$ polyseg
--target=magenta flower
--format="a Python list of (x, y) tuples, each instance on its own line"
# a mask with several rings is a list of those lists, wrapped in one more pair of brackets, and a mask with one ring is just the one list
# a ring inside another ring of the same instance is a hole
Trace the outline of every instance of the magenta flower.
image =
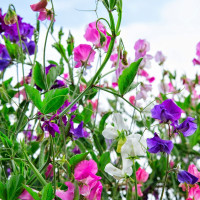
[(187, 117), (186, 120), (177, 127), (176, 130), (177, 131), (182, 133), (184, 137), (190, 136), (190, 135), (194, 134), (194, 133), (197, 129), (197, 124), (193, 122), (195, 119), (191, 117)]
[(78, 68), (85, 65), (88, 66), (90, 66), (91, 62), (95, 61), (94, 60), (94, 57), (96, 52), (94, 51), (90, 45), (85, 44), (81, 44), (75, 48), (74, 48), (73, 52), (74, 50), (74, 61), (76, 61), (75, 69), (76, 68)]
[(195, 66), (196, 65), (200, 65), (200, 42), (199, 42), (196, 47), (196, 51), (197, 59), (195, 57), (192, 61)]
[(79, 187), (79, 193), (87, 198), (87, 199), (92, 200), (99, 200), (101, 199), (102, 185), (99, 181), (101, 178), (102, 177), (96, 176), (96, 174), (98, 170), (96, 162), (93, 160), (84, 160), (77, 164), (76, 168), (75, 166), (74, 174), (75, 180), (76, 180), (81, 183), (82, 186)]
[[(18, 199), (23, 200), (34, 200), (34, 198), (30, 195), (28, 191), (24, 189), (20, 196), (19, 195)], [(36, 192), (38, 191), (31, 189)]]
[[(142, 184), (137, 184), (137, 192), (139, 197), (142, 197), (143, 195), (142, 191), (141, 190)], [(132, 191), (135, 192), (135, 186), (133, 186)]]
[(194, 200), (199, 200), (200, 198), (200, 190), (199, 185), (196, 184), (195, 187), (190, 188), (188, 195), (189, 198), (186, 200), (191, 200), (189, 199)]
[(153, 109), (151, 110), (152, 118), (157, 119), (158, 119), (162, 122), (160, 123), (166, 123), (170, 121), (174, 122), (174, 121), (178, 120), (181, 116), (181, 108), (180, 108), (170, 99), (168, 99), (159, 105), (155, 105)]
[(168, 154), (170, 154), (173, 148), (173, 144), (172, 141), (168, 140), (163, 140), (156, 134), (158, 133), (154, 133), (154, 137), (150, 139), (147, 139), (147, 145), (149, 149), (147, 150), (151, 153), (155, 153), (164, 152)]
[(198, 182), (200, 182), (200, 173), (197, 168), (194, 164), (190, 164), (188, 168), (188, 172), (197, 177), (198, 178)]
[(74, 199), (74, 195), (75, 185), (74, 187), (73, 183), (69, 182), (65, 182), (65, 185), (68, 186), (68, 190), (67, 191), (59, 190), (60, 189), (56, 190), (56, 197), (57, 195), (60, 199), (65, 200), (72, 200)]
[(190, 173), (186, 171), (182, 170), (180, 170), (177, 176), (177, 178), (180, 183), (185, 183), (194, 185), (192, 184), (195, 184), (198, 180), (198, 178)]
[(46, 178), (53, 177), (54, 174), (53, 169), (53, 165), (51, 164), (49, 164), (46, 170), (45, 175)]
[(143, 183), (147, 181), (149, 176), (149, 174), (144, 170), (146, 169), (143, 169), (139, 167), (139, 168), (136, 172), (136, 178), (139, 183)]

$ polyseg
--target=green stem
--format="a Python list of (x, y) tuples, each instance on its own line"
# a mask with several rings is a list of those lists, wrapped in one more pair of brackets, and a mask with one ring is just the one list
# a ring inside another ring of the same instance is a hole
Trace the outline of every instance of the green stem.
[(28, 156), (25, 151), (26, 150), (23, 151), (26, 159), (30, 167), (33, 171), (37, 177), (39, 181), (40, 181), (43, 186), (47, 185), (47, 183), (40, 173), (39, 172), (32, 163), (28, 157)]
[(167, 167), (166, 172), (163, 185), (162, 190), (161, 196), (160, 200), (164, 199), (163, 198), (165, 187), (167, 180), (168, 170), (169, 158), (169, 154), (167, 154), (167, 165), (166, 169)]
[(52, 152), (53, 160), (53, 170), (54, 174), (53, 178), (54, 182), (54, 197), (56, 194), (56, 179), (55, 166), (55, 160), (54, 147), (53, 142), (53, 138), (51, 135), (50, 140), (51, 140), (50, 143)]
[(139, 112), (140, 112), (140, 110), (129, 102), (129, 101), (124, 98), (124, 97), (117, 93), (110, 90), (108, 90), (104, 88), (98, 86), (94, 86), (94, 87), (107, 92), (119, 97), (125, 101), (130, 105), (136, 110)]
[(136, 165), (134, 159), (133, 162), (133, 167), (134, 171), (133, 175), (134, 177), (135, 191), (135, 199), (138, 200), (138, 196), (137, 185), (136, 172)]

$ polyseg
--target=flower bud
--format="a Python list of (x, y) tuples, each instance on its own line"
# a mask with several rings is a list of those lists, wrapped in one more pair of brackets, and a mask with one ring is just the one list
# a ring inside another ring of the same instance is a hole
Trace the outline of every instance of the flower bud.
[(9, 6), (6, 16), (4, 18), (4, 23), (7, 25), (11, 25), (16, 23), (17, 21), (17, 16), (16, 12), (12, 9), (10, 5)]

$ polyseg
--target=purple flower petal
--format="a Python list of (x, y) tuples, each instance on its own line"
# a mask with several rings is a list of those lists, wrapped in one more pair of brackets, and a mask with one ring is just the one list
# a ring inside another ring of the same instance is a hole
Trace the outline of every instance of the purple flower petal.
[(182, 170), (181, 172), (180, 170), (177, 176), (177, 178), (180, 183), (195, 184), (198, 180), (198, 178), (186, 171)]

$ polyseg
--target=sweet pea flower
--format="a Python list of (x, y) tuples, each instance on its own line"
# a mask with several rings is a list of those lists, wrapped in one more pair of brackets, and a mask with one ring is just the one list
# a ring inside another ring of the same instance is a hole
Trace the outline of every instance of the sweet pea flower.
[(74, 47), (73, 53), (74, 51), (74, 60), (76, 63), (75, 68), (78, 68), (85, 65), (88, 66), (94, 61), (94, 57), (96, 52), (94, 51), (90, 45), (84, 44), (80, 44), (80, 45), (75, 48)]
[(197, 129), (197, 124), (193, 122), (195, 119), (191, 117), (187, 117), (186, 120), (177, 127), (176, 130), (182, 133), (184, 137), (187, 137), (193, 134), (194, 134), (194, 133)]
[(33, 11), (40, 11), (42, 9), (46, 8), (47, 4), (47, 0), (41, 0), (41, 1), (35, 4), (30, 5), (30, 6)]
[(114, 127), (113, 126), (109, 126), (104, 129), (102, 133), (105, 138), (108, 139), (116, 139), (119, 135), (118, 131), (128, 130), (128, 128), (126, 124), (124, 123), (124, 119), (123, 119), (121, 114), (118, 113), (114, 113), (113, 115), (113, 119)]
[[(30, 195), (28, 191), (24, 189), (20, 196), (19, 195), (18, 199), (23, 200), (34, 200), (34, 198)], [(39, 192), (38, 191), (31, 189), (35, 192)]]
[(114, 166), (113, 164), (109, 163), (106, 165), (104, 171), (112, 176), (116, 179), (118, 180), (123, 179), (124, 179), (126, 175), (131, 176), (133, 172), (132, 168), (133, 162), (131, 160), (127, 159), (124, 157), (122, 157), (122, 169), (120, 169)]
[(158, 119), (162, 122), (159, 123), (166, 123), (170, 121), (174, 122), (174, 121), (178, 120), (181, 116), (181, 108), (176, 105), (171, 99), (166, 99), (168, 100), (162, 101), (164, 102), (159, 105), (155, 105), (153, 109), (151, 110), (152, 118), (157, 119)]
[(200, 65), (200, 43), (199, 41), (196, 47), (196, 51), (197, 59), (195, 57), (192, 61), (195, 66), (196, 65)]
[(164, 61), (165, 63), (166, 58), (161, 51), (158, 51), (155, 56), (155, 61), (158, 62), (159, 65), (163, 65)]
[(60, 135), (60, 131), (59, 128), (57, 124), (53, 123), (49, 120), (50, 121), (45, 121), (42, 126), (43, 129), (44, 127), (44, 130), (49, 132), (52, 136), (53, 137), (55, 137), (55, 132), (59, 133)]
[(168, 140), (163, 140), (156, 134), (158, 133), (154, 133), (154, 137), (150, 139), (147, 139), (147, 145), (149, 149), (147, 150), (151, 153), (155, 153), (164, 152), (168, 154), (170, 154), (173, 148), (173, 144), (172, 141)]
[(0, 71), (2, 71), (6, 68), (11, 64), (11, 59), (7, 50), (5, 46), (6, 45), (0, 44)]
[(197, 177), (198, 178), (198, 182), (200, 182), (200, 173), (197, 168), (194, 164), (190, 164), (188, 168), (188, 172), (193, 175)]
[(147, 181), (149, 176), (149, 174), (144, 170), (146, 169), (143, 169), (139, 167), (139, 168), (136, 172), (136, 178), (139, 183), (143, 183)]
[(93, 160), (83, 160), (76, 165), (74, 172), (74, 179), (83, 184), (79, 188), (79, 193), (84, 196), (89, 200), (101, 200), (102, 184), (98, 181), (102, 178), (96, 175), (96, 174), (98, 171), (97, 165), (95, 161)]
[(200, 189), (198, 185), (196, 183), (195, 187), (190, 188), (188, 195), (189, 198), (191, 198), (191, 200), (199, 200), (200, 198)]
[[(143, 195), (142, 191), (141, 190), (142, 184), (137, 184), (137, 192), (139, 197), (142, 197)], [(133, 186), (132, 191), (135, 192), (135, 186)]]
[(139, 39), (138, 42), (137, 40), (134, 46), (135, 52), (135, 60), (137, 60), (142, 57), (144, 57), (149, 50), (150, 50), (150, 46), (149, 41), (148, 43), (145, 39), (141, 40), (143, 39)]
[(54, 174), (53, 169), (53, 165), (51, 164), (49, 164), (46, 169), (45, 176), (46, 178), (51, 177), (53, 177)]
[(198, 180), (198, 178), (190, 173), (186, 171), (182, 170), (181, 169), (178, 173), (177, 178), (180, 183), (181, 183), (193, 184), (191, 185), (195, 184)]
[(135, 105), (135, 96), (130, 96), (129, 98), (129, 102), (133, 105)]
[(73, 183), (69, 182), (65, 182), (65, 184), (68, 188), (67, 191), (65, 191), (57, 189), (56, 192), (56, 196), (57, 196), (63, 200), (73, 200), (74, 198), (74, 193), (75, 187)]

